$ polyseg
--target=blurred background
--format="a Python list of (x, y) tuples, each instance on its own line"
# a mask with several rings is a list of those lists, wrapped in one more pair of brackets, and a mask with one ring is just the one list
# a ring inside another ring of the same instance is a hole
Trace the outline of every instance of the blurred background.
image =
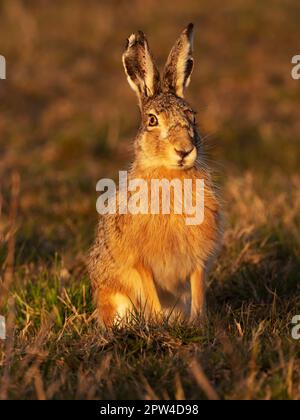
[[(7, 80), (0, 83), (0, 169), (4, 214), (10, 188), (10, 174), (16, 170), (21, 176), (20, 217), (17, 252), (21, 263), (29, 263), (33, 260), (52, 261), (55, 254), (84, 255), (92, 240), (97, 216), (95, 208), (97, 180), (104, 176), (116, 177), (118, 170), (127, 168), (132, 159), (132, 142), (139, 124), (139, 115), (134, 93), (128, 86), (121, 61), (125, 39), (134, 31), (141, 29), (146, 33), (159, 66), (163, 66), (172, 44), (189, 21), (195, 22), (195, 68), (186, 97), (198, 112), (198, 122), (219, 181), (224, 187), (224, 199), (232, 203), (233, 193), (240, 208), (237, 213), (228, 215), (229, 222), (241, 216), (241, 205), (247, 205), (241, 195), (247, 188), (272, 200), (281, 192), (288, 193), (291, 201), (299, 186), (300, 140), (300, 82), (291, 78), (291, 58), (299, 52), (299, 31), (300, 3), (295, 0), (269, 0), (262, 2), (247, 0), (234, 0), (230, 2), (189, 0), (184, 2), (177, 0), (172, 1), (136, 0), (129, 1), (63, 0), (3, 0), (0, 5), (0, 52), (7, 59)], [(253, 198), (247, 198), (253, 206)]]
[[(17, 364), (23, 353), (31, 357), (30, 346), (36, 346), (36, 331), (50, 312), (56, 323), (48, 340), (50, 355), (43, 353), (40, 360), (47, 359), (40, 369), (46, 382), (52, 377), (60, 378), (63, 395), (52, 387), (41, 389), (41, 380), (32, 388), (30, 378), (37, 378), (40, 367), (28, 374), (25, 361), (9, 380), (5, 370), (1, 395), (52, 397), (96, 395), (102, 397), (151, 395), (149, 382), (161, 396), (161, 389), (172, 389), (173, 379), (179, 371), (188, 396), (197, 397), (196, 390), (184, 365), (187, 355), (198, 354), (197, 342), (204, 353), (204, 365), (223, 396), (235, 397), (245, 390), (247, 399), (254, 396), (300, 398), (299, 383), (300, 379), (299, 347), (289, 339), (288, 323), (299, 307), (300, 261), (300, 82), (291, 79), (292, 57), (300, 52), (300, 2), (296, 0), (232, 0), (228, 2), (217, 0), (133, 0), (129, 1), (73, 0), (0, 0), (0, 52), (7, 60), (7, 80), (0, 81), (0, 271), (11, 285), (17, 307), (16, 320), (20, 332), (14, 356)], [(177, 330), (158, 340), (157, 332), (140, 345), (138, 332), (102, 345), (104, 357), (92, 343), (100, 335), (82, 321), (93, 309), (85, 294), (90, 285), (85, 272), (85, 257), (92, 242), (97, 219), (95, 185), (101, 177), (117, 178), (119, 170), (128, 168), (132, 158), (132, 142), (140, 122), (136, 99), (126, 80), (121, 61), (126, 38), (139, 28), (145, 32), (160, 69), (164, 64), (170, 49), (181, 31), (190, 21), (195, 23), (194, 56), (196, 65), (185, 97), (198, 112), (197, 118), (215, 176), (223, 194), (226, 223), (224, 242), (220, 257), (211, 274), (210, 298), (212, 337), (190, 330)], [(215, 331), (221, 322), (235, 349), (241, 349), (238, 357), (231, 352), (226, 360), (227, 342), (215, 346)], [(112, 371), (103, 382), (103, 394), (93, 362), (104, 369), (111, 360)], [(148, 381), (145, 393), (140, 377), (140, 365)], [(106, 347), (115, 349), (116, 359), (106, 356)], [(153, 358), (147, 349), (152, 339), (155, 343)], [(298, 375), (298, 389), (293, 387), (292, 374)], [(77, 378), (86, 388), (74, 389)], [(177, 380), (178, 396), (183, 394)], [(262, 379), (255, 384), (255, 374)], [(53, 340), (60, 344), (53, 349)], [(265, 353), (260, 354), (261, 343)]]
[[(0, 83), (0, 124), (1, 182), (4, 192), (9, 186), (9, 173), (16, 169), (21, 175), (21, 203), (22, 226), (19, 239), (23, 244), (29, 242), (28, 253), (49, 256), (62, 247), (74, 246), (74, 233), (88, 244), (91, 238), (89, 229), (97, 218), (94, 210), (96, 181), (103, 176), (116, 176), (117, 170), (126, 168), (132, 159), (131, 145), (139, 123), (139, 117), (134, 94), (128, 86), (122, 67), (121, 56), (126, 38), (134, 31), (141, 29), (147, 34), (151, 47), (159, 65), (163, 66), (173, 42), (188, 22), (195, 22), (195, 66), (191, 84), (186, 97), (198, 112), (198, 121), (222, 180), (247, 172), (268, 177), (282, 177), (299, 172), (300, 130), (299, 108), (300, 100), (300, 83), (291, 78), (291, 58), (299, 52), (299, 31), (300, 3), (295, 0), (269, 0), (262, 2), (250, 0), (234, 0), (230, 2), (188, 0), (184, 2), (177, 0), (172, 1), (136, 0), (130, 1), (68, 0), (2, 0), (0, 6), (0, 52), (7, 59), (7, 80)], [(80, 239), (78, 251), (82, 250), (82, 243)]]

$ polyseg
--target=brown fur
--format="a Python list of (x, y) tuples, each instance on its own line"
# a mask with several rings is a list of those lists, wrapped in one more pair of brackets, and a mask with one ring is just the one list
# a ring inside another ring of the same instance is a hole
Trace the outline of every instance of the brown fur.
[[(145, 37), (140, 34), (131, 36), (123, 58), (124, 65), (131, 85), (138, 84), (135, 90), (139, 98), (142, 117), (142, 123), (135, 142), (135, 160), (129, 175), (129, 179), (142, 178), (150, 187), (151, 179), (205, 179), (205, 203), (204, 222), (199, 225), (187, 225), (185, 219), (186, 215), (168, 214), (108, 215), (100, 218), (96, 240), (90, 255), (89, 270), (95, 293), (100, 323), (111, 326), (118, 317), (124, 318), (124, 308), (130, 310), (134, 308), (145, 310), (147, 316), (156, 315), (163, 311), (178, 313), (184, 317), (190, 316), (191, 320), (204, 313), (205, 301), (205, 276), (214, 257), (221, 239), (220, 206), (209, 170), (204, 163), (201, 139), (194, 121), (194, 112), (183, 98), (173, 92), (176, 88), (165, 91), (166, 81), (162, 80), (162, 88), (158, 89), (158, 72), (152, 59)], [(191, 41), (191, 26), (187, 35), (186, 29), (175, 45), (166, 65), (176, 73), (171, 77), (168, 70), (168, 80), (178, 80), (185, 68), (181, 68), (185, 50), (189, 52), (186, 59), (191, 61), (191, 47), (184, 44)], [(149, 127), (149, 114), (157, 116), (158, 126)], [(190, 153), (179, 163), (177, 150)], [(181, 95), (189, 74), (182, 78)], [(148, 59), (143, 58), (143, 45)], [(184, 48), (176, 54), (174, 48)], [(152, 87), (140, 88), (148, 83)], [(171, 211), (174, 204), (171, 194)], [(144, 74), (144, 80), (140, 80), (140, 74)], [(138, 54), (132, 49), (136, 46)], [(156, 92), (149, 96), (150, 91)]]

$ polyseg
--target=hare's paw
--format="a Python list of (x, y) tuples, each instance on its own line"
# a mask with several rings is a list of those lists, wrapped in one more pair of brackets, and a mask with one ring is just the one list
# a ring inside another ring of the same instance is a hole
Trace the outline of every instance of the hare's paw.
[(189, 319), (189, 323), (196, 325), (204, 325), (208, 322), (208, 318), (206, 309), (205, 308), (201, 311), (197, 312), (192, 312)]
[(133, 306), (131, 301), (126, 295), (119, 292), (103, 290), (98, 294), (98, 312), (100, 324), (106, 327), (120, 326), (129, 321), (130, 315), (133, 310)]

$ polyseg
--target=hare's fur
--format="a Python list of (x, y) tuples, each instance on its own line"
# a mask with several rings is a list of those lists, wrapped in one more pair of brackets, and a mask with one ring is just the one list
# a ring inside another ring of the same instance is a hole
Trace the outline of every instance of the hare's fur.
[[(138, 178), (146, 181), (149, 186), (152, 179), (194, 179), (203, 179), (205, 184), (204, 195), (204, 222), (198, 225), (186, 225), (186, 214), (137, 214), (110, 214), (100, 217), (95, 243), (90, 254), (89, 267), (100, 322), (104, 325), (110, 326), (118, 319), (125, 319), (134, 309), (143, 310), (147, 317), (170, 311), (192, 319), (203, 315), (205, 303), (205, 277), (218, 249), (221, 237), (220, 204), (208, 169), (203, 160), (203, 152), (201, 139), (194, 121), (194, 112), (183, 98), (183, 91), (189, 80), (193, 65), (192, 56), (192, 25), (183, 32), (170, 53), (163, 76), (161, 80), (144, 35), (140, 32), (130, 36), (123, 58), (123, 62), (130, 84), (138, 95), (142, 119), (141, 126), (135, 141), (135, 160), (128, 176), (129, 180)], [(149, 127), (149, 115), (155, 115), (157, 119), (157, 126)], [(182, 159), (178, 160), (178, 151), (183, 151), (185, 155)], [(174, 204), (171, 195), (171, 210)]]

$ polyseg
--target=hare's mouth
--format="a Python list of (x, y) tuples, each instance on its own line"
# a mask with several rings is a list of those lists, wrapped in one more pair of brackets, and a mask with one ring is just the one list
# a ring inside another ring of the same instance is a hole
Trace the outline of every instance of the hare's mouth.
[(180, 160), (182, 161), (179, 161), (177, 165), (179, 166), (177, 167), (184, 168), (185, 168), (186, 164), (184, 160)]
[(177, 164), (177, 168), (182, 170), (186, 170), (192, 168), (194, 166), (194, 162), (192, 163), (193, 162), (188, 163), (184, 162), (181, 162)]
[(175, 163), (169, 166), (173, 169), (182, 170), (186, 170), (190, 169), (195, 166), (194, 165), (195, 161), (188, 162), (184, 161), (178, 161), (175, 165)]

